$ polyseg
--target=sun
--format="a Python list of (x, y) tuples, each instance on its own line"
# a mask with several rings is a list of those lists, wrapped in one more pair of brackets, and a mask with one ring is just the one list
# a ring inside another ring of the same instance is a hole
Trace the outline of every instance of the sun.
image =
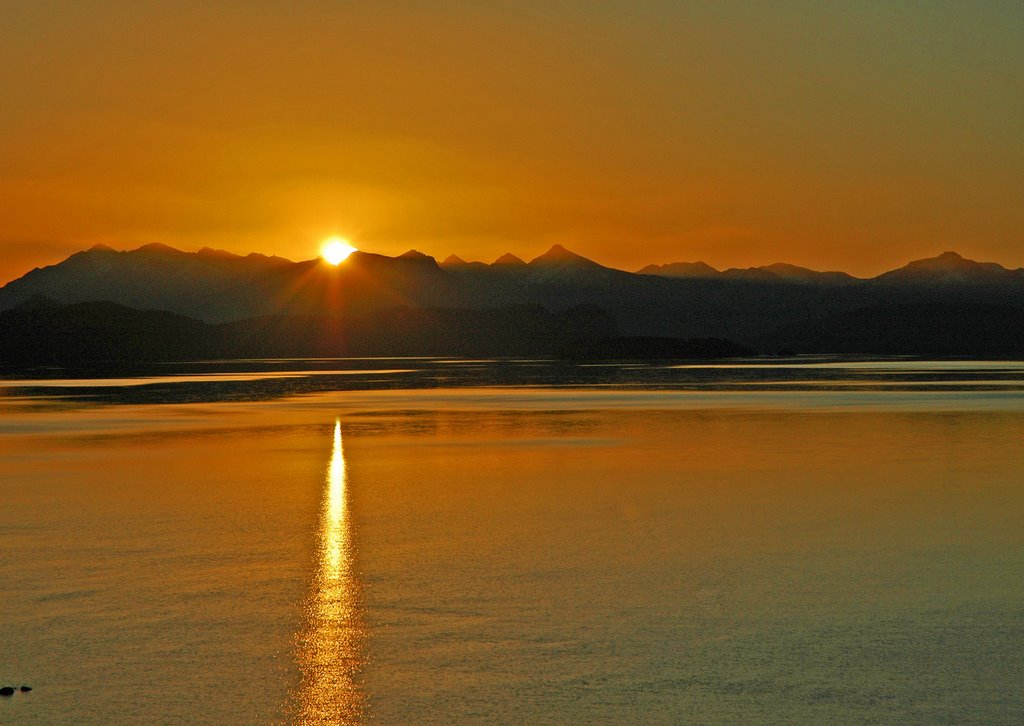
[(331, 237), (323, 242), (320, 250), (320, 254), (323, 259), (330, 264), (336, 266), (349, 257), (349, 255), (358, 250), (345, 239), (338, 237)]

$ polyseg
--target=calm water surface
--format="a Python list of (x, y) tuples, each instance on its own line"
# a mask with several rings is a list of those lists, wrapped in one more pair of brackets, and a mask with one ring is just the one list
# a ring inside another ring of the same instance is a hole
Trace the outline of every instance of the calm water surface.
[(196, 363), (160, 371), (32, 371), (0, 381), (0, 624), (0, 685), (32, 685), (33, 691), (0, 700), (0, 723), (1022, 723), (1024, 714), (1024, 366), (1019, 362), (791, 361), (779, 366), (573, 366), (542, 361), (404, 361), (265, 361)]

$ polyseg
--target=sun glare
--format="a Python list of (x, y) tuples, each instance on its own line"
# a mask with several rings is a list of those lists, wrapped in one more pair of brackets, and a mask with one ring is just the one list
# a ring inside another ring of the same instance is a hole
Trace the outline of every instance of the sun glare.
[(324, 241), (321, 247), (320, 254), (325, 261), (332, 265), (337, 265), (349, 257), (353, 252), (358, 251), (346, 240), (339, 237), (333, 237)]

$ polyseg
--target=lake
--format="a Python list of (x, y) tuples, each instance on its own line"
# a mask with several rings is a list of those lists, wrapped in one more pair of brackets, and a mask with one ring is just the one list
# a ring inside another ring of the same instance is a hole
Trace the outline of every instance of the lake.
[(38, 370), (0, 378), (0, 624), (0, 685), (32, 685), (33, 691), (0, 699), (0, 723), (951, 723), (1024, 723), (1024, 362), (802, 359), (719, 364), (574, 364), (541, 360), (448, 360), (434, 359), (215, 361), (104, 371)]

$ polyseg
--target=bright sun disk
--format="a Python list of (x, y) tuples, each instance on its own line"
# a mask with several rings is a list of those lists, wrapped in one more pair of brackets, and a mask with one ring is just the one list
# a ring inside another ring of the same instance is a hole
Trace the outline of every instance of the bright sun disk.
[(357, 250), (345, 239), (338, 237), (332, 237), (324, 241), (321, 247), (320, 254), (325, 261), (332, 265), (338, 265)]

